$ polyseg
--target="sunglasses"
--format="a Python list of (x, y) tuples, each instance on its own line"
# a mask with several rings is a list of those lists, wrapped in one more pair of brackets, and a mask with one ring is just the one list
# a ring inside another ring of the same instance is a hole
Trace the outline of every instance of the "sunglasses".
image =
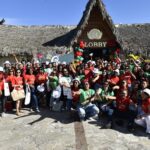
[(22, 72), (18, 72), (16, 73), (20, 73)]

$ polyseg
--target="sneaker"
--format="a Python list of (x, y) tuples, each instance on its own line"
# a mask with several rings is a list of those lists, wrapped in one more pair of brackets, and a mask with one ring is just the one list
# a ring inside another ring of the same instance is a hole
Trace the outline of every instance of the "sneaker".
[(19, 112), (16, 112), (16, 115), (19, 116), (20, 116)]
[(99, 121), (100, 118), (99, 115), (96, 115), (92, 117), (94, 120)]
[(30, 108), (30, 112), (33, 112), (33, 110), (34, 109)]
[(117, 125), (122, 127), (124, 124), (123, 120), (116, 120), (115, 122)]
[(100, 128), (102, 129), (112, 129), (112, 122), (109, 122), (107, 123)]
[(132, 123), (130, 123), (127, 125), (127, 129), (129, 132), (133, 132), (135, 129)]
[(37, 108), (35, 111), (38, 113), (41, 111)]
[(6, 117), (6, 113), (4, 112), (2, 112), (1, 115), (1, 117), (4, 117), (2, 118)]

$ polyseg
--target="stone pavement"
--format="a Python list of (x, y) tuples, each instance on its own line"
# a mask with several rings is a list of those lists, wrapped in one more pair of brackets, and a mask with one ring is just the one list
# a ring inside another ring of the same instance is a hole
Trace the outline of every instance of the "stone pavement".
[(0, 150), (150, 150), (150, 142), (149, 137), (145, 134), (143, 129), (139, 128), (138, 132), (132, 133), (128, 133), (125, 128), (119, 127), (114, 128), (116, 129), (100, 129), (101, 122), (98, 122), (94, 120), (90, 120), (83, 122), (79, 122), (76, 118), (74, 113), (70, 114), (66, 112), (51, 112), (48, 110), (42, 110), (40, 114), (32, 113), (27, 110), (23, 110), (22, 115), (18, 117), (12, 113), (7, 115), (5, 118), (0, 118)]

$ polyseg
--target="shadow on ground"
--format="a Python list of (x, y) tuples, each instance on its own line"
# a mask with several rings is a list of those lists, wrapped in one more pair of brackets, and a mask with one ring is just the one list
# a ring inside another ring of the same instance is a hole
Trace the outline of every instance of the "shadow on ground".
[(65, 111), (59, 112), (50, 111), (49, 109), (44, 109), (46, 108), (42, 109), (41, 110), (39, 113), (33, 112), (31, 112), (25, 115), (19, 116), (13, 119), (18, 119), (30, 116), (36, 115), (40, 115), (41, 116), (37, 119), (29, 123), (31, 125), (32, 125), (45, 119), (46, 118), (50, 118), (54, 119), (54, 122), (59, 122), (64, 124), (68, 124), (76, 121), (79, 121), (78, 115), (77, 115), (76, 111), (72, 110), (74, 111), (69, 112)]

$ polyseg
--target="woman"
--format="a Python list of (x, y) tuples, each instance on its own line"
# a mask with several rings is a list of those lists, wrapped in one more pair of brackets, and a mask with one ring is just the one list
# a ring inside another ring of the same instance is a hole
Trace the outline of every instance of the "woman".
[(36, 112), (41, 112), (39, 110), (37, 96), (36, 98), (35, 84), (35, 75), (33, 73), (33, 69), (31, 68), (27, 70), (27, 75), (25, 75), (25, 78), (24, 76), (26, 86), (29, 86), (31, 93), (31, 111), (34, 107)]
[(79, 86), (80, 84), (80, 80), (78, 78), (74, 78), (76, 79), (73, 79), (73, 85), (71, 86), (72, 96), (72, 107), (75, 108), (76, 108), (80, 98), (80, 90)]
[[(47, 90), (46, 92), (47, 88), (46, 90), (46, 85), (48, 78), (48, 77), (47, 73), (45, 73), (43, 68), (40, 68), (39, 73), (37, 74), (35, 79), (36, 87), (38, 91), (38, 98), (40, 101), (39, 100), (40, 104), (43, 104), (41, 105), (46, 106), (46, 94)], [(42, 89), (42, 91), (40, 90), (38, 89)]]
[(57, 71), (56, 70), (52, 70), (54, 71), (50, 74), (52, 75), (49, 75), (48, 79), (49, 77), (49, 81), (50, 95), (50, 101), (48, 103), (50, 107), (50, 111), (51, 110), (53, 106), (53, 103), (55, 100), (56, 99), (60, 96), (57, 96), (60, 94), (55, 95), (57, 94), (53, 94), (57, 92), (54, 91), (60, 92), (56, 90), (59, 84), (59, 80), (57, 75)]
[(4, 94), (4, 74), (3, 70), (4, 72), (3, 67), (0, 67), (0, 96), (1, 106), (2, 110), (1, 115), (3, 118), (5, 115), (6, 109), (5, 108), (5, 104), (6, 100)]
[(10, 69), (9, 72), (9, 74), (6, 79), (6, 82), (10, 83), (9, 84), (10, 91), (14, 90), (13, 89), (12, 85), (14, 85), (15, 79), (15, 73), (13, 69)]
[[(14, 84), (12, 85), (15, 90), (19, 91), (24, 90), (23, 87), (23, 77), (21, 75), (21, 70), (17, 69), (19, 70), (16, 70), (16, 75), (14, 79)], [(16, 115), (19, 116), (21, 111), (22, 105), (22, 100), (24, 99), (20, 99), (16, 101)]]
[(92, 89), (90, 89), (90, 85), (88, 81), (85, 81), (84, 84), (84, 88), (80, 90), (80, 98), (79, 102), (77, 106), (77, 110), (81, 121), (82, 121), (91, 117), (97, 117), (97, 116), (99, 112), (99, 111), (98, 107), (94, 104), (92, 104), (92, 101), (94, 101), (95, 93), (96, 92)]
[(61, 99), (63, 102), (63, 109), (66, 110), (70, 111), (71, 109), (72, 99), (71, 86), (70, 86), (72, 79), (72, 77), (69, 73), (67, 69), (68, 68), (63, 68), (63, 74), (61, 78), (59, 78), (59, 83), (62, 89), (62, 92)]
[(136, 120), (135, 118), (135, 123), (146, 128), (146, 133), (150, 134), (150, 89), (146, 88), (147, 89), (144, 89), (141, 96), (142, 96), (142, 110), (140, 114), (138, 116)]

